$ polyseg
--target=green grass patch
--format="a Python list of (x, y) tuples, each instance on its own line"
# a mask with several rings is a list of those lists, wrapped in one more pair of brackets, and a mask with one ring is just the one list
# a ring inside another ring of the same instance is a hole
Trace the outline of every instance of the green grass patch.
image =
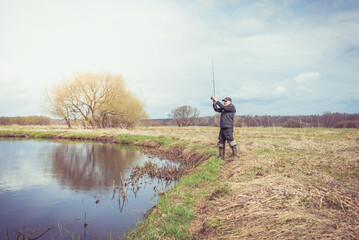
[(23, 137), (24, 135), (24, 131), (18, 130), (0, 130), (0, 137)]
[[(188, 229), (189, 226), (195, 215), (193, 205), (196, 201), (203, 193), (207, 192), (214, 180), (224, 162), (217, 158), (213, 157), (208, 160), (199, 166), (197, 171), (181, 179), (178, 184), (167, 193), (160, 197), (159, 201), (156, 205), (156, 209), (137, 227), (126, 234), (126, 239), (190, 239), (192, 238)], [(229, 191), (227, 186), (221, 185), (217, 194), (221, 195), (225, 194)], [(193, 192), (199, 193), (194, 195)]]
[(212, 197), (215, 199), (222, 198), (228, 195), (229, 195), (230, 191), (229, 189), (229, 185), (226, 183), (221, 183), (217, 186), (216, 187), (214, 191), (213, 190)]
[(142, 142), (150, 140), (161, 144), (161, 145), (165, 146), (169, 145), (175, 141), (171, 139), (163, 136), (154, 136), (138, 135), (120, 134), (121, 135), (116, 135), (116, 140), (120, 143), (125, 143), (127, 144), (135, 142)]

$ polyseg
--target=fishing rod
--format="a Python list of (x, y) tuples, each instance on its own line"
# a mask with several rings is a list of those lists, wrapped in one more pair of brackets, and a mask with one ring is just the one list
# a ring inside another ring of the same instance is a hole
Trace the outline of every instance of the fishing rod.
[(209, 98), (213, 100), (213, 97), (215, 97), (215, 83), (214, 74), (214, 70), (213, 55), (212, 58), (212, 75), (213, 89), (213, 96)]

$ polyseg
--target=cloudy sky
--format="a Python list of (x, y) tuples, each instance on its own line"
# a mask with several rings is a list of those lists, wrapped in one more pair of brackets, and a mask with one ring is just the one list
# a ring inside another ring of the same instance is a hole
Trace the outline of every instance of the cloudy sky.
[(129, 89), (144, 102), (150, 118), (166, 118), (173, 109), (183, 105), (190, 105), (199, 109), (202, 117), (214, 114), (209, 97), (213, 94), (212, 81), (212, 57), (214, 64), (214, 73), (217, 98), (231, 96), (239, 114), (277, 115), (320, 114), (324, 111), (354, 113), (359, 113), (359, 0), (263, 0), (259, 1), (245, 0), (97, 0), (31, 0), (0, 0), (0, 116), (24, 116), (45, 114), (40, 106), (44, 99), (45, 88), (50, 89), (62, 79), (80, 72), (109, 72), (122, 75)]

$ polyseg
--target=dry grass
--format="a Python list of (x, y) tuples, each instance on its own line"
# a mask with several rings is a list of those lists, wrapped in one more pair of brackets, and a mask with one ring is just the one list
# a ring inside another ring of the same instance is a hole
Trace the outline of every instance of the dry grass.
[(192, 226), (192, 233), (199, 239), (349, 239), (359, 239), (359, 131), (355, 130), (301, 129), (263, 128), (252, 129), (245, 128), (236, 130), (237, 140), (240, 144), (240, 161), (230, 162), (224, 166), (218, 179), (228, 185), (229, 193), (219, 198), (212, 198), (214, 192), (219, 190), (215, 187), (198, 202), (196, 218)]

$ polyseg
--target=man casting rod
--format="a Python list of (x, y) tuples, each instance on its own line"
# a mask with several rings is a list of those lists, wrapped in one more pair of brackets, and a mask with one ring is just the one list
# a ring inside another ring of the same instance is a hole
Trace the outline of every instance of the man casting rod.
[(221, 101), (225, 102), (222, 104), (215, 96), (215, 86), (214, 73), (213, 56), (212, 58), (212, 63), (213, 85), (213, 91), (214, 95), (210, 98), (213, 102), (213, 107), (214, 111), (221, 114), (220, 119), (220, 130), (218, 138), (219, 156), (221, 159), (225, 160), (225, 142), (227, 141), (229, 145), (232, 150), (232, 154), (233, 160), (238, 160), (237, 149), (237, 144), (235, 140), (233, 134), (234, 122), (234, 118), (236, 111), (236, 107), (232, 104), (232, 100), (230, 97), (226, 97)]

